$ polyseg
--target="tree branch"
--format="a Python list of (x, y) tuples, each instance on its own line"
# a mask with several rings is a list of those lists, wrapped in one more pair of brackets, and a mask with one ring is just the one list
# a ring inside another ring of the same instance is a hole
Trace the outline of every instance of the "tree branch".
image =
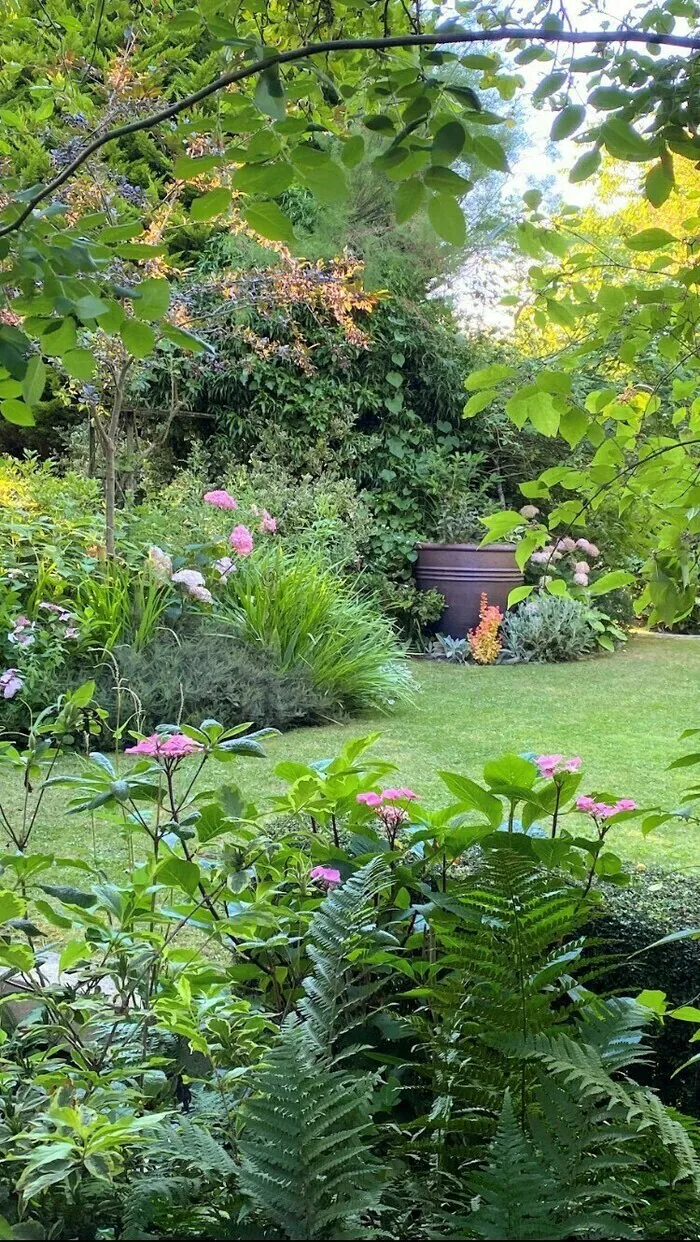
[(684, 36), (618, 29), (614, 31), (555, 31), (539, 28), (503, 27), (495, 30), (443, 31), (427, 34), (417, 33), (385, 37), (330, 40), (270, 54), (246, 66), (222, 75), (192, 94), (154, 113), (108, 131), (93, 140), (70, 164), (27, 203), (15, 220), (0, 228), (0, 237), (17, 231), (39, 204), (60, 188), (89, 157), (108, 143), (132, 133), (152, 128), (175, 117), (219, 91), (273, 67), (292, 63), (314, 56), (346, 51), (383, 51), (400, 48), (479, 43), (491, 43), (513, 40), (534, 40), (547, 43), (588, 44), (638, 43), (646, 45), (667, 46), (700, 51), (700, 36)]

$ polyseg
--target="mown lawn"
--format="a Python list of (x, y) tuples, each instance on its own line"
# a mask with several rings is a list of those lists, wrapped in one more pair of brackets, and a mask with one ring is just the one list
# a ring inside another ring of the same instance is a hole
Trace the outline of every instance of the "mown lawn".
[[(479, 777), (484, 760), (508, 751), (539, 751), (581, 755), (584, 761), (583, 790), (604, 790), (617, 796), (633, 797), (642, 805), (680, 806), (688, 774), (665, 770), (681, 748), (677, 737), (684, 728), (700, 724), (700, 640), (637, 637), (619, 654), (570, 665), (546, 666), (453, 667), (440, 663), (416, 662), (415, 673), (419, 688), (414, 706), (389, 717), (374, 715), (337, 725), (302, 729), (270, 741), (266, 761), (247, 760), (209, 772), (209, 784), (235, 779), (260, 803), (281, 785), (272, 771), (280, 759), (310, 760), (333, 755), (348, 738), (380, 730), (377, 751), (397, 764), (400, 779), (415, 788), (424, 800), (448, 801), (436, 771), (446, 769)], [(692, 825), (662, 828), (645, 840), (633, 823), (617, 830), (617, 848), (626, 858), (689, 871), (700, 870), (700, 828)], [(89, 818), (64, 815), (65, 793), (50, 791), (36, 830), (34, 847), (92, 858), (93, 830)], [(99, 859), (112, 870), (117, 870), (127, 855), (114, 825), (96, 820), (94, 833)], [(19, 791), (4, 784), (0, 801), (17, 806)]]

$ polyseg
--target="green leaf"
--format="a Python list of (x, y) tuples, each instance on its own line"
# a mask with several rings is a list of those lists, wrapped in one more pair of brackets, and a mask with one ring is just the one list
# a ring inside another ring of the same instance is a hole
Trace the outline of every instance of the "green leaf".
[(524, 789), (530, 789), (534, 784), (538, 774), (535, 765), (521, 756), (514, 754), (507, 754), (494, 761), (487, 762), (484, 768), (484, 778), (490, 787), (495, 788), (501, 786), (520, 787)]
[(162, 862), (158, 869), (157, 876), (159, 883), (164, 885), (178, 887), (191, 896), (196, 892), (200, 877), (200, 871), (198, 865), (173, 855)]
[(448, 194), (432, 194), (428, 203), (428, 217), (435, 231), (441, 239), (452, 245), (458, 246), (463, 245), (466, 239), (466, 224), (462, 210), (458, 203)]
[(279, 73), (279, 69), (275, 66), (261, 73), (258, 78), (253, 97), (257, 108), (264, 114), (276, 121), (283, 121), (286, 115), (285, 96), (284, 90)]
[(10, 890), (0, 890), (0, 924), (5, 924), (11, 920), (22, 917), (25, 911), (25, 903), (18, 894)]
[(343, 201), (347, 196), (347, 182), (343, 169), (333, 160), (328, 159), (314, 168), (306, 169), (303, 175), (305, 184), (319, 201), (323, 203), (334, 203)]
[(163, 278), (154, 279), (143, 280), (136, 288), (137, 295), (135, 308), (138, 312), (139, 318), (153, 321), (161, 318), (168, 310), (170, 299), (170, 286), (168, 280)]
[(25, 402), (29, 405), (36, 405), (42, 397), (46, 382), (46, 368), (41, 358), (36, 355), (29, 359), (26, 373), (22, 382), (22, 389)]
[(582, 182), (593, 176), (600, 166), (601, 160), (600, 152), (596, 147), (585, 153), (576, 161), (569, 174), (569, 183), (576, 184)]
[(632, 584), (635, 580), (635, 576), (631, 573), (621, 570), (616, 570), (608, 572), (592, 583), (589, 589), (589, 593), (593, 596), (597, 596)]
[(489, 388), (517, 375), (517, 371), (514, 367), (502, 364), (495, 364), (472, 372), (465, 381), (465, 387), (468, 391), (472, 391), (485, 388)]
[(76, 301), (75, 306), (76, 312), (83, 323), (96, 319), (101, 315), (105, 314), (109, 309), (108, 304), (102, 299), (93, 295), (86, 295)]
[(505, 405), (505, 411), (518, 428), (522, 428), (526, 421), (530, 421), (533, 427), (543, 435), (550, 437), (555, 436), (559, 428), (560, 413), (551, 394), (541, 391), (533, 384), (514, 394)]
[(21, 398), (23, 394), (23, 385), (19, 380), (9, 379), (4, 379), (0, 381), (0, 398)]
[(474, 137), (472, 147), (474, 155), (488, 168), (506, 173), (510, 171), (506, 153), (503, 147), (497, 140), (487, 136)]
[(554, 141), (561, 141), (571, 136), (582, 124), (586, 116), (586, 109), (584, 105), (571, 104), (558, 113), (551, 127), (550, 138)]
[(139, 222), (110, 226), (101, 230), (98, 236), (99, 243), (107, 244), (114, 244), (130, 240), (134, 237), (143, 233), (143, 225)]
[(272, 240), (288, 242), (295, 242), (295, 237), (292, 222), (276, 203), (271, 201), (252, 204), (241, 214), (248, 225), (262, 236)]
[(661, 228), (648, 228), (626, 239), (625, 243), (628, 248), (636, 252), (644, 252), (659, 249), (679, 240), (666, 230)]
[(436, 133), (432, 145), (432, 157), (435, 164), (449, 164), (459, 156), (464, 148), (466, 137), (465, 127), (457, 120), (445, 123)]
[(588, 429), (589, 421), (585, 413), (576, 407), (571, 407), (561, 416), (559, 433), (573, 449), (583, 439)]
[(560, 90), (566, 81), (568, 74), (567, 70), (558, 69), (544, 76), (538, 84), (533, 93), (533, 99), (538, 102), (543, 100)]
[(93, 376), (96, 365), (95, 359), (91, 351), (87, 349), (76, 349), (67, 351), (63, 356), (62, 361), (65, 368), (72, 377), (81, 380), (88, 380)]
[(232, 196), (230, 189), (223, 187), (218, 187), (207, 192), (193, 201), (190, 208), (190, 216), (193, 221), (202, 222), (210, 219), (220, 214), (230, 206)]
[[(173, 170), (174, 177), (179, 180), (193, 180), (213, 170), (222, 164), (223, 158), (219, 154), (199, 157), (181, 156), (176, 159)], [(104, 238), (101, 234), (101, 240), (112, 240)], [(121, 240), (116, 237), (114, 240)], [(120, 226), (124, 228), (129, 226)]]
[(175, 326), (166, 322), (162, 327), (163, 336), (179, 347), (187, 349), (195, 353), (200, 353), (210, 348), (206, 342), (194, 334), (184, 329)]
[(568, 597), (568, 590), (566, 582), (564, 580), (555, 578), (546, 583), (546, 589), (550, 595), (561, 597)]
[(497, 391), (493, 389), (488, 389), (483, 391), (475, 392), (466, 403), (463, 409), (463, 417), (468, 418), (473, 417), (491, 404), (498, 395)]
[(143, 359), (151, 354), (155, 346), (155, 333), (150, 326), (135, 319), (126, 319), (120, 330), (120, 336), (125, 347), (132, 356), (137, 359)]
[(700, 1009), (693, 1006), (681, 1006), (668, 1012), (668, 1016), (683, 1021), (687, 1021), (696, 1023), (700, 1022)]
[(403, 223), (414, 215), (421, 207), (425, 198), (426, 190), (422, 181), (418, 177), (414, 177), (401, 183), (397, 191), (395, 202), (395, 215), (397, 223)]
[(59, 962), (59, 970), (61, 973), (69, 971), (75, 965), (80, 961), (88, 961), (92, 954), (92, 950), (85, 940), (81, 939), (67, 942), (60, 955)]
[(498, 827), (502, 821), (503, 809), (500, 800), (467, 777), (449, 772), (441, 771), (437, 774), (451, 793), (464, 805), (484, 815), (494, 827)]
[(438, 165), (434, 165), (427, 169), (424, 175), (425, 184), (432, 190), (439, 193), (446, 193), (456, 195), (462, 195), (468, 192), (473, 186), (472, 182), (456, 173), (452, 169)]
[(518, 603), (527, 598), (531, 595), (536, 588), (532, 585), (524, 585), (512, 589), (508, 596), (507, 606), (509, 609), (513, 607)]
[(76, 343), (76, 326), (73, 317), (66, 317), (61, 320), (53, 321), (48, 325), (46, 331), (41, 334), (41, 346), (44, 353), (50, 356), (60, 356), (68, 350), (74, 348)]
[(595, 109), (603, 111), (611, 111), (625, 106), (634, 100), (634, 95), (617, 87), (611, 86), (602, 86), (594, 89), (588, 97), (588, 101)]
[(0, 941), (0, 965), (9, 967), (26, 972), (31, 971), (35, 964), (35, 954), (29, 946), (22, 944), (8, 944)]
[(482, 523), (487, 527), (487, 533), (481, 541), (480, 546), (486, 546), (491, 543), (499, 541), (512, 532), (517, 527), (522, 525), (524, 520), (521, 514), (514, 511), (505, 510), (481, 519)]
[(346, 168), (354, 168), (362, 161), (365, 151), (365, 143), (362, 135), (353, 135), (344, 142), (341, 154), (341, 161)]
[(89, 909), (96, 905), (97, 897), (92, 893), (86, 892), (70, 886), (39, 885), (41, 889), (50, 896), (54, 897), (64, 904), (75, 906), (82, 909)]
[(268, 164), (254, 164), (244, 165), (235, 172), (232, 178), (232, 186), (247, 193), (266, 194), (273, 198), (283, 193), (292, 183), (294, 179), (294, 171), (289, 163), (283, 160)]
[(21, 401), (12, 399), (0, 401), (0, 411), (4, 419), (10, 423), (19, 426), (33, 426), (35, 422), (31, 408)]

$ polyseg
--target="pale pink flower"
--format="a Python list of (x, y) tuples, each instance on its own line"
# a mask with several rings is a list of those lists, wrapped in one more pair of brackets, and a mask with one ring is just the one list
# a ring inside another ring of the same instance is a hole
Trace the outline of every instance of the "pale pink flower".
[(149, 566), (156, 576), (161, 580), (166, 581), (171, 579), (173, 567), (171, 557), (156, 545), (152, 545), (148, 551), (148, 562)]
[(605, 819), (609, 818), (615, 814), (617, 809), (616, 806), (604, 803), (595, 803), (592, 813), (595, 818), (601, 819)]
[(565, 761), (565, 769), (567, 772), (574, 773), (580, 769), (583, 760), (579, 756), (575, 756)]
[(183, 585), (190, 592), (196, 587), (203, 587), (205, 584), (205, 580), (202, 574), (198, 571), (191, 569), (181, 569), (172, 575), (172, 582)]
[(234, 510), (238, 508), (237, 500), (225, 489), (214, 489), (204, 494), (204, 501), (218, 508), (225, 510)]
[(623, 798), (616, 803), (616, 811), (633, 811), (637, 809), (638, 804), (633, 799)]
[(565, 552), (569, 553), (574, 551), (576, 547), (576, 541), (569, 536), (560, 539), (560, 546)]
[(576, 541), (576, 546), (594, 561), (598, 559), (600, 555), (600, 551), (597, 546), (593, 544), (585, 538), (581, 538)]
[(202, 603), (209, 604), (213, 604), (213, 597), (209, 589), (204, 586), (194, 585), (189, 591), (190, 597)]
[(530, 559), (533, 564), (544, 564), (548, 562), (550, 558), (550, 552), (544, 548), (533, 552)]
[(154, 758), (178, 759), (186, 757), (203, 749), (200, 743), (182, 734), (166, 736), (156, 733), (138, 741), (134, 746), (125, 748), (125, 753)]
[(576, 809), (582, 812), (588, 813), (592, 813), (596, 804), (594, 799), (588, 795), (582, 795), (577, 798), (576, 803)]
[(535, 763), (538, 767), (540, 776), (550, 778), (558, 770), (559, 766), (564, 760), (563, 754), (555, 754), (547, 755), (543, 754), (535, 757)]
[(340, 873), (337, 869), (323, 866), (317, 866), (310, 871), (310, 877), (319, 883), (325, 885), (330, 888), (341, 883), (341, 877)]
[(13, 644), (23, 647), (27, 647), (31, 645), (35, 642), (34, 629), (34, 624), (25, 616), (20, 616), (15, 620), (13, 629), (8, 634), (8, 641)]
[(589, 581), (588, 576), (584, 573), (578, 571), (573, 574), (573, 583), (580, 586), (584, 587), (589, 585)]
[(577, 573), (582, 574), (587, 576), (590, 571), (590, 565), (586, 560), (575, 562), (574, 568)]
[(275, 533), (277, 529), (277, 522), (275, 518), (270, 515), (266, 509), (264, 508), (259, 526), (260, 532)]
[(139, 756), (154, 758), (158, 757), (163, 740), (159, 734), (154, 734), (148, 737), (140, 739), (135, 745), (125, 748), (125, 754), (133, 754)]
[(79, 638), (79, 630), (74, 626), (70, 626), (66, 629), (64, 637), (70, 640)]
[(383, 790), (381, 796), (384, 801), (407, 800), (415, 800), (418, 796), (414, 791), (406, 787), (394, 787)]
[(528, 520), (534, 519), (540, 512), (538, 508), (531, 504), (526, 504), (519, 511), (521, 516)]
[(248, 528), (243, 525), (239, 525), (234, 528), (229, 537), (229, 543), (237, 554), (241, 557), (246, 557), (253, 551), (253, 538)]
[(219, 573), (221, 580), (225, 580), (231, 572), (234, 572), (236, 567), (234, 560), (230, 557), (226, 556), (218, 559), (214, 562), (214, 569)]
[(364, 804), (372, 808), (376, 808), (382, 806), (382, 795), (372, 791), (360, 793), (356, 796), (356, 801), (361, 804)]
[(388, 831), (395, 831), (402, 824), (408, 821), (408, 817), (407, 813), (403, 808), (393, 805), (385, 805), (377, 809), (376, 813)]
[(23, 689), (24, 683), (17, 669), (13, 668), (8, 668), (0, 677), (0, 690), (4, 698), (8, 700), (14, 697), (17, 693)]

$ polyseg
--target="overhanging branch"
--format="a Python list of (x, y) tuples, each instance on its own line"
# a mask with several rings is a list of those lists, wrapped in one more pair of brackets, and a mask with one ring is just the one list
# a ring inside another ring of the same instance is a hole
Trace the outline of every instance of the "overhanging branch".
[(93, 140), (70, 164), (27, 203), (15, 220), (0, 228), (0, 237), (16, 231), (40, 204), (64, 184), (95, 152), (114, 140), (139, 131), (150, 129), (175, 117), (221, 90), (271, 68), (296, 62), (314, 56), (346, 51), (382, 51), (402, 48), (476, 43), (493, 43), (512, 40), (539, 41), (546, 43), (585, 44), (638, 44), (675, 47), (700, 52), (700, 36), (685, 36), (619, 29), (612, 31), (555, 31), (539, 28), (503, 27), (495, 30), (459, 30), (369, 38), (330, 40), (270, 54), (248, 65), (222, 75), (192, 94), (150, 115), (107, 131)]

